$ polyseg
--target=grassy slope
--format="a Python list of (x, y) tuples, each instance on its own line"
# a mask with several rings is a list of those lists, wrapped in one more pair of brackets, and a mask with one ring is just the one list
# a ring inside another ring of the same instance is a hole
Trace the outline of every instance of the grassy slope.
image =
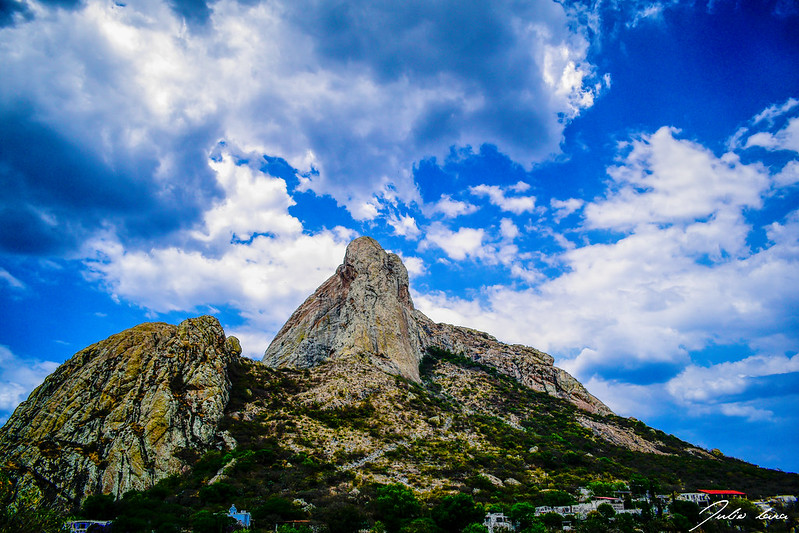
[[(275, 370), (244, 359), (232, 370), (233, 392), (222, 427), (239, 442), (232, 452), (212, 451), (200, 457), (184, 452), (195, 464), (190, 473), (164, 481), (149, 492), (187, 518), (199, 510), (225, 511), (231, 503), (253, 512), (262, 525), (271, 520), (308, 517), (324, 519), (325, 509), (343, 506), (362, 509), (367, 517), (377, 484), (399, 482), (412, 486), (424, 500), (433, 502), (450, 491), (466, 491), (483, 503), (547, 502), (547, 488), (571, 491), (593, 480), (627, 480), (634, 475), (646, 476), (665, 492), (703, 488), (734, 488), (752, 495), (799, 492), (799, 476), (760, 468), (731, 458), (712, 458), (677, 438), (628, 419), (587, 415), (566, 402), (525, 388), (513, 380), (462, 357), (437, 350), (423, 361), (421, 385), (382, 373), (364, 360), (353, 359), (344, 363), (328, 363), (311, 371)], [(609, 443), (575, 421), (583, 415), (653, 442), (663, 454), (634, 452)]]
[[(528, 389), (488, 368), (445, 352), (437, 352), (423, 363), (421, 385), (375, 371), (368, 365), (330, 369), (330, 364), (311, 371), (273, 370), (245, 361), (235, 370), (233, 393), (224, 426), (240, 444), (235, 454), (210, 453), (194, 470), (196, 489), (234, 456), (240, 456), (225, 480), (250, 506), (269, 494), (281, 494), (312, 501), (345, 495), (372, 482), (400, 481), (431, 495), (453, 490), (480, 488), (477, 498), (486, 501), (509, 501), (534, 497), (541, 489), (552, 488), (571, 490), (592, 480), (629, 479), (635, 473), (656, 480), (664, 491), (704, 488), (734, 488), (755, 495), (799, 492), (799, 476), (755, 467), (739, 460), (698, 455), (690, 444), (634, 421), (618, 417), (603, 418), (586, 415), (564, 401)], [(664, 455), (631, 451), (606, 441), (575, 421), (579, 414), (633, 433), (657, 445)]]

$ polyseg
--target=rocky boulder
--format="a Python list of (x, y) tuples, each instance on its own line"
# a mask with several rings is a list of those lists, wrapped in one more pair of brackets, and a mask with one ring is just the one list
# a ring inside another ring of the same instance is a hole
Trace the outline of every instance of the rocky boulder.
[(23, 485), (34, 485), (51, 500), (73, 505), (89, 493), (104, 493), (119, 496), (129, 490), (148, 488), (161, 479), (182, 470), (188, 459), (216, 445), (218, 440), (217, 427), (229, 398), (230, 386), (227, 367), (242, 352), (236, 337), (226, 338), (217, 318), (206, 316), (187, 320), (176, 326), (160, 323), (146, 323), (112, 336), (77, 353), (54, 372), (16, 410), (0, 432), (0, 462), (13, 471)]
[(581, 383), (564, 370), (553, 365), (554, 360), (552, 356), (533, 348), (518, 344), (505, 344), (487, 333), (464, 327), (440, 323), (434, 323), (420, 313), (419, 322), (422, 330), (424, 347), (433, 346), (458, 354), (462, 354), (476, 362), (493, 367), (501, 373), (512, 377), (522, 384), (534, 390), (567, 400), (585, 411), (605, 415), (613, 413), (608, 407), (585, 389)]

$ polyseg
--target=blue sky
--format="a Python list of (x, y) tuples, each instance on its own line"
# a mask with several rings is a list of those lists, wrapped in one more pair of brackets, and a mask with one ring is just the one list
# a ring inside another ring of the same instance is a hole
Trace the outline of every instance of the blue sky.
[(256, 359), (292, 311), (340, 263), (349, 239), (370, 234), (407, 262), (416, 306), (433, 319), (483, 329), (504, 340), (544, 349), (613, 409), (703, 446), (770, 467), (799, 471), (799, 155), (799, 13), (794, 1), (586, 1), (400, 2), (243, 0), (142, 2), (8, 0), (0, 3), (0, 293), (0, 422), (53, 369), (81, 348), (137, 323), (214, 313)]

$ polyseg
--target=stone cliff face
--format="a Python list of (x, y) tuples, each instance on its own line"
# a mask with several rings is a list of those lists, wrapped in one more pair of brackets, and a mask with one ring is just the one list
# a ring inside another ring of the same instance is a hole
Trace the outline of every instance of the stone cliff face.
[[(161, 479), (189, 468), (193, 460), (211, 448), (235, 448), (231, 435), (219, 430), (231, 396), (231, 369), (241, 366), (241, 348), (234, 337), (226, 338), (217, 318), (191, 318), (176, 326), (160, 323), (141, 324), (82, 350), (57, 369), (16, 410), (0, 432), (0, 466), (12, 474), (20, 488), (37, 487), (48, 500), (74, 507), (88, 494), (101, 493), (120, 496), (130, 489), (147, 489)], [(332, 409), (337, 402), (369, 397), (378, 388), (393, 398), (403, 386), (390, 376), (398, 375), (420, 384), (420, 364), (430, 347), (442, 348), (493, 368), (529, 388), (566, 400), (594, 416), (612, 413), (566, 372), (553, 366), (553, 357), (527, 346), (503, 344), (485, 333), (463, 327), (435, 323), (414, 307), (409, 291), (408, 273), (397, 255), (386, 253), (375, 240), (363, 236), (349, 244), (342, 266), (293, 313), (267, 350), (263, 361), (273, 367), (314, 368), (315, 375), (324, 376), (309, 399), (298, 395), (296, 402), (320, 401)], [(619, 440), (620, 434), (588, 417), (592, 430)], [(441, 369), (441, 380), (453, 380)]]
[(13, 470), (24, 485), (34, 485), (52, 500), (71, 505), (90, 493), (108, 493), (118, 496), (131, 489), (144, 489), (185, 467), (182, 457), (204, 451), (218, 444), (217, 426), (228, 400), (230, 389), (228, 366), (242, 352), (235, 337), (226, 338), (218, 321), (211, 316), (186, 320), (177, 326), (160, 323), (143, 324), (108, 338), (79, 352), (61, 366), (19, 406), (0, 432), (0, 461)]
[(332, 358), (341, 358), (359, 354), (370, 356), (376, 365), (386, 371), (418, 381), (420, 356), (423, 350), (422, 336), (409, 292), (407, 271), (397, 255), (386, 253), (374, 239), (362, 237), (349, 244), (343, 263), (334, 275), (322, 284), (292, 315), (266, 350), (263, 362), (273, 367), (290, 366), (309, 368)]
[(510, 345), (500, 342), (489, 334), (468, 328), (432, 322), (419, 312), (420, 322), (424, 335), (424, 345), (438, 347), (454, 353), (460, 353), (479, 363), (493, 367), (503, 374), (512, 377), (522, 384), (534, 390), (567, 400), (579, 408), (592, 413), (603, 415), (613, 414), (609, 408), (585, 389), (582, 384), (565, 371), (553, 365), (554, 357), (533, 348), (517, 344)]
[(506, 345), (485, 333), (463, 327), (435, 323), (414, 307), (410, 296), (407, 271), (398, 256), (385, 252), (373, 238), (361, 237), (349, 244), (343, 263), (334, 275), (322, 284), (292, 315), (266, 350), (263, 362), (273, 367), (290, 366), (309, 369), (327, 360), (367, 354), (381, 369), (419, 382), (419, 365), (427, 347), (436, 347), (462, 354), (478, 362), (489, 365), (529, 387), (568, 400), (580, 408), (593, 413), (610, 414), (610, 409), (592, 395), (576, 380), (566, 372), (554, 366), (550, 355), (522, 345)]

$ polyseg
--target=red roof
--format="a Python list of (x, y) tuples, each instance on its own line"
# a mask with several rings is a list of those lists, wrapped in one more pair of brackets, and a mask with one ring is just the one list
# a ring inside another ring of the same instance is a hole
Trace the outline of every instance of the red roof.
[(700, 488), (699, 492), (711, 495), (741, 495), (745, 496), (746, 494), (742, 492), (733, 490), (701, 490)]

